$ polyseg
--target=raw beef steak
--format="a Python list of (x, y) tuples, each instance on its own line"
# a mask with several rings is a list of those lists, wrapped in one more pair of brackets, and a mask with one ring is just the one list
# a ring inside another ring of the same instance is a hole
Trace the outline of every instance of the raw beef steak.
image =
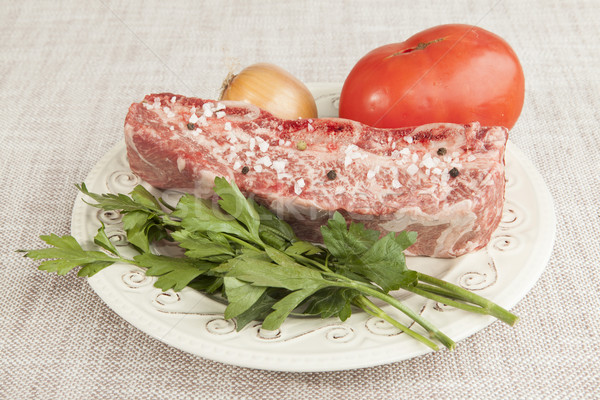
[(211, 197), (214, 178), (219, 175), (236, 182), (242, 191), (290, 222), (300, 238), (317, 241), (321, 238), (319, 228), (336, 209), (355, 221), (382, 232), (417, 231), (417, 242), (407, 250), (407, 254), (440, 257), (455, 257), (484, 247), (500, 221), (505, 193), (504, 154), (508, 131), (501, 127), (481, 127), (477, 122), (467, 125), (435, 124), (399, 129), (375, 129), (350, 120), (333, 118), (317, 119), (281, 120), (254, 106), (239, 102), (218, 102), (164, 93), (147, 96), (142, 102), (131, 104), (125, 123), (125, 137), (131, 171), (156, 188), (182, 190), (203, 197)]

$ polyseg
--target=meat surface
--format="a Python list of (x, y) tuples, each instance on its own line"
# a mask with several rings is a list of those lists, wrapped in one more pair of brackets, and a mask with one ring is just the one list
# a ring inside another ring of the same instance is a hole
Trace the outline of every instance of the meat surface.
[(248, 103), (225, 101), (221, 102), (161, 93), (146, 96), (142, 102), (132, 104), (125, 121), (125, 136), (128, 158), (132, 171), (154, 187), (189, 192), (201, 197), (211, 197), (214, 178), (220, 175), (236, 183), (244, 193), (269, 208), (292, 225), (299, 237), (315, 241), (321, 240), (319, 228), (334, 211), (340, 211), (345, 217), (382, 232), (417, 231), (418, 241), (407, 250), (406, 254), (439, 257), (456, 257), (481, 248), (487, 244), (501, 217), (505, 190), (504, 155), (508, 131), (501, 127), (481, 127), (477, 122), (466, 125), (435, 124), (399, 129), (377, 129), (353, 121), (337, 118), (282, 120)]

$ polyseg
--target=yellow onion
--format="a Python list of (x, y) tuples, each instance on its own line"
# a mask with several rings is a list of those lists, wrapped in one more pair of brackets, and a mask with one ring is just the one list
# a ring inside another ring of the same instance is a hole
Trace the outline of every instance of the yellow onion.
[(314, 98), (309, 90), (302, 82), (285, 70), (275, 65), (266, 63), (259, 63), (247, 67), (238, 74), (229, 76), (223, 84), (220, 100), (245, 101), (271, 113), (277, 117), (284, 119), (317, 118), (317, 108)]

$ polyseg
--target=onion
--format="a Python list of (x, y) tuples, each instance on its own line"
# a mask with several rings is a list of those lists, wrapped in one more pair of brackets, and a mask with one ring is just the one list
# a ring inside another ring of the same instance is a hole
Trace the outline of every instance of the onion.
[(238, 74), (228, 76), (223, 85), (220, 100), (245, 101), (271, 113), (277, 117), (284, 119), (314, 118), (318, 116), (315, 100), (308, 88), (298, 79), (283, 69), (275, 65), (266, 63), (259, 63), (247, 67)]

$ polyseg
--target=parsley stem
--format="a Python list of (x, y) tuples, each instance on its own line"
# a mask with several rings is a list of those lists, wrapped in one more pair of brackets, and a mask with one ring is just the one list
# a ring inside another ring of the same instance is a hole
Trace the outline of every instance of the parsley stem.
[(417, 288), (427, 291), (427, 292), (437, 294), (455, 300), (466, 301), (463, 297), (456, 293), (443, 288), (442, 288), (428, 284), (425, 284), (420, 282), (416, 284)]
[(454, 341), (417, 313), (392, 296), (391, 296), (376, 289), (369, 285), (355, 281), (345, 282), (338, 282), (339, 286), (351, 287), (363, 293), (380, 299), (391, 305), (399, 310), (412, 319), (420, 325), (449, 349), (452, 350), (455, 346)]
[[(310, 264), (317, 267), (318, 268), (327, 273), (332, 273), (332, 272), (327, 266), (320, 263), (319, 262), (304, 256), (300, 254), (288, 254), (288, 255), (297, 260), (306, 263)], [(340, 277), (339, 275), (335, 274), (336, 277)]]
[(512, 326), (514, 326), (519, 319), (518, 317), (507, 310), (489, 300), (486, 299), (472, 292), (458, 286), (431, 276), (422, 273), (418, 273), (418, 280), (442, 288), (454, 293), (458, 296), (461, 296), (464, 300), (477, 305), (481, 307), (487, 311), (487, 314), (491, 315)]
[(415, 339), (426, 345), (435, 351), (439, 350), (438, 345), (422, 335), (412, 330), (391, 317), (367, 298), (361, 295), (356, 297), (354, 301), (356, 305), (372, 316), (380, 318), (389, 323), (403, 332)]
[(254, 250), (260, 250), (253, 245), (243, 240), (229, 234), (225, 233), (221, 233), (224, 237), (245, 247)]
[(481, 307), (467, 304), (442, 295), (431, 293), (423, 289), (416, 287), (404, 287), (402, 288), (413, 293), (432, 300), (457, 308), (470, 312), (488, 315), (490, 314), (489, 310)]

